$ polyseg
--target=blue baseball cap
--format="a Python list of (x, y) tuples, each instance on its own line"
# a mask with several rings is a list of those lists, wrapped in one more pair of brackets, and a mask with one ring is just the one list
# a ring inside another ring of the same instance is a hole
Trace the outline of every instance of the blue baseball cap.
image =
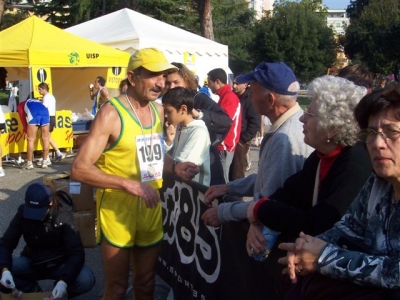
[(282, 62), (272, 63), (262, 62), (264, 63), (259, 64), (252, 73), (241, 75), (236, 78), (236, 81), (238, 84), (249, 83), (256, 81), (266, 88), (272, 91), (282, 95), (296, 95), (297, 92), (288, 91), (289, 86), (294, 82), (298, 81), (297, 80), (291, 68)]
[(38, 220), (42, 220), (45, 218), (49, 205), (52, 201), (53, 197), (53, 193), (49, 186), (39, 183), (35, 183), (30, 185), (29, 185), (26, 191), (25, 198), (25, 204), (23, 210), (23, 217), (29, 219)]

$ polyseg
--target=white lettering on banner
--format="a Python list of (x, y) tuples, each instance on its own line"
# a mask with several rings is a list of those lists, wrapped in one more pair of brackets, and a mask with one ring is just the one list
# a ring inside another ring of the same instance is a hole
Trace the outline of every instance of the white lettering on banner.
[[(163, 220), (164, 226), (168, 226), (169, 230), (165, 232), (164, 239), (171, 245), (175, 244), (179, 254), (181, 263), (188, 264), (195, 262), (197, 271), (204, 280), (208, 283), (214, 283), (218, 278), (221, 267), (221, 258), (220, 247), (217, 233), (215, 228), (205, 226), (201, 219), (201, 213), (200, 208), (201, 198), (195, 198), (192, 187), (182, 182), (175, 181), (175, 185), (171, 188), (167, 188), (164, 192), (162, 206), (166, 214)], [(207, 231), (208, 240), (212, 239), (212, 241), (205, 241), (201, 236)], [(179, 199), (174, 199), (177, 194)], [(196, 192), (199, 196), (202, 194)]]
[(195, 289), (194, 290), (194, 286), (190, 281), (183, 279), (183, 277), (177, 273), (173, 266), (167, 266), (167, 262), (163, 259), (160, 256), (158, 260), (162, 263), (162, 264), (173, 276), (177, 278), (177, 283), (178, 281), (181, 285), (182, 284), (192, 292), (192, 296), (196, 299), (197, 298), (201, 300), (206, 300), (206, 296), (202, 294), (198, 294), (200, 293)]

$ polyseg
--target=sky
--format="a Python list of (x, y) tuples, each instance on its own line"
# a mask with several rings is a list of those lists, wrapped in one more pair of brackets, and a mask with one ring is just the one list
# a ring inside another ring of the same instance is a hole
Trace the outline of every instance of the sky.
[(330, 9), (347, 9), (347, 7), (350, 3), (350, 0), (323, 0), (323, 5), (325, 5)]

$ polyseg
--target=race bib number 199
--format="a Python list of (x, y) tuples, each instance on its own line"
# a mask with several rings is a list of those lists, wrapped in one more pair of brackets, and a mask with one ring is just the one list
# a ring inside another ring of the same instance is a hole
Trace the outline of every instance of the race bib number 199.
[(143, 136), (136, 136), (137, 155), (138, 157), (141, 175), (141, 182), (147, 182), (159, 179), (161, 179), (163, 171), (165, 147), (163, 136), (162, 134), (155, 134), (151, 135), (150, 134)]

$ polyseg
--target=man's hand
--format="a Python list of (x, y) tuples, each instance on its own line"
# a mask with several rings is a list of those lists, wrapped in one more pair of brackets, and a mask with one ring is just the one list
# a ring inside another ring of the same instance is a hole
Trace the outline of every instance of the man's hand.
[(209, 209), (208, 209), (203, 213), (202, 217), (201, 217), (204, 222), (205, 225), (208, 226), (218, 227), (219, 226), (222, 224), (218, 217), (218, 207), (214, 207)]
[(2, 276), (0, 282), (3, 286), (9, 289), (13, 289), (15, 288), (15, 284), (13, 278), (13, 277), (10, 271), (6, 270), (4, 272), (3, 270)]
[(60, 280), (61, 281), (58, 281), (52, 292), (52, 295), (54, 299), (58, 299), (63, 297), (66, 294), (67, 290), (67, 285), (64, 281)]
[(182, 180), (187, 181), (188, 181), (192, 180), (195, 176), (197, 174), (200, 172), (200, 168), (195, 164), (191, 162), (180, 162), (176, 164), (175, 169), (175, 173), (177, 176), (182, 178)]
[(251, 223), (258, 223), (254, 217), (254, 208), (257, 203), (257, 201), (254, 201), (248, 206), (247, 211), (247, 218), (249, 222), (249, 223), (253, 224)]
[(261, 231), (261, 229), (263, 225), (261, 224), (257, 224), (253, 223), (249, 225), (251, 226), (250, 227), (247, 235), (246, 248), (249, 256), (251, 256), (255, 253), (259, 253), (265, 249), (267, 243), (265, 238)]
[(228, 190), (228, 186), (226, 184), (222, 184), (220, 185), (214, 185), (209, 187), (204, 195), (204, 203), (207, 205), (211, 205), (211, 204), (214, 200), (216, 198), (223, 195), (227, 194)]
[(157, 207), (157, 206), (160, 201), (160, 199), (158, 193), (148, 184), (129, 180), (126, 185), (125, 190), (129, 193), (133, 195), (139, 196), (141, 199), (145, 201), (147, 209), (148, 208), (153, 208)]

